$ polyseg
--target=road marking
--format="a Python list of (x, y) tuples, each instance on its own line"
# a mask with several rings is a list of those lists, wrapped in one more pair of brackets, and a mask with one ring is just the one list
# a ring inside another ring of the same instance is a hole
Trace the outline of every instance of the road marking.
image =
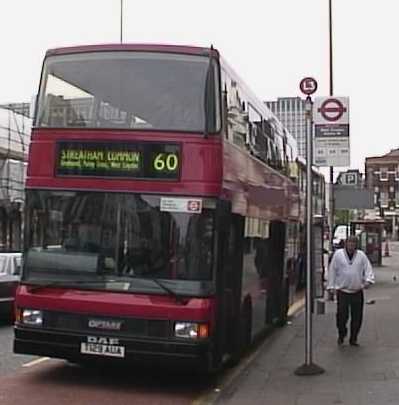
[(46, 361), (50, 359), (49, 357), (42, 357), (40, 358), (24, 364), (23, 363), (22, 367), (31, 367)]

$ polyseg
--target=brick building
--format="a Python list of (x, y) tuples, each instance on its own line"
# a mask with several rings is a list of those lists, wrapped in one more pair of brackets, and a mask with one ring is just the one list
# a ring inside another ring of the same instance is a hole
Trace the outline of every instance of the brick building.
[(365, 179), (366, 187), (374, 191), (374, 213), (374, 217), (380, 217), (385, 219), (387, 232), (392, 235), (397, 240), (399, 236), (398, 228), (399, 230), (399, 149), (394, 149), (382, 156), (372, 157), (367, 157), (365, 163)]

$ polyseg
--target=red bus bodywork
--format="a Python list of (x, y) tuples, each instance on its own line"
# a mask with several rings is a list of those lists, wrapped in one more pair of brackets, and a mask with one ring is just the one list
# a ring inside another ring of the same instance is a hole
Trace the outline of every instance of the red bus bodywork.
[[(77, 190), (108, 192), (130, 192), (163, 195), (211, 198), (230, 202), (232, 215), (246, 217), (259, 217), (269, 221), (296, 221), (299, 213), (299, 202), (297, 186), (289, 178), (249, 155), (242, 149), (226, 141), (225, 126), (223, 122), (223, 129), (218, 135), (206, 136), (202, 133), (193, 134), (175, 133), (166, 131), (69, 128), (62, 129), (37, 127), (33, 128), (26, 185), (26, 189)], [(209, 297), (185, 297), (180, 303), (168, 295), (96, 291), (74, 288), (44, 287), (36, 288), (22, 282), (18, 290), (16, 300), (17, 312), (24, 308), (29, 308), (51, 312), (52, 326), (45, 329), (23, 326), (17, 315), (14, 350), (18, 352), (80, 360), (79, 344), (85, 336), (117, 336), (126, 349), (125, 359), (134, 360), (141, 358), (155, 360), (164, 358), (197, 361), (208, 369), (213, 367), (216, 346), (219, 358), (234, 349), (234, 342), (222, 350), (214, 337), (220, 315), (218, 311), (225, 294), (220, 295), (217, 291)], [(55, 174), (57, 142), (64, 140), (86, 142), (171, 142), (181, 145), (181, 170), (179, 179), (166, 181), (89, 177), (60, 177)], [(48, 56), (90, 52), (115, 51), (141, 51), (200, 55), (212, 53), (218, 59), (218, 51), (203, 48), (147, 45), (100, 45), (82, 47), (64, 48), (48, 51)], [(90, 318), (116, 320), (121, 322), (140, 321), (144, 331), (159, 328), (160, 332), (131, 336), (123, 335), (114, 330), (100, 329), (90, 329), (86, 324)], [(190, 342), (172, 338), (171, 333), (174, 321), (188, 321), (209, 324), (209, 337)], [(254, 291), (241, 291), (240, 306), (246, 296), (261, 294), (262, 286), (257, 285)], [(234, 318), (238, 324), (242, 318), (238, 312)], [(236, 331), (240, 334), (238, 325)]]

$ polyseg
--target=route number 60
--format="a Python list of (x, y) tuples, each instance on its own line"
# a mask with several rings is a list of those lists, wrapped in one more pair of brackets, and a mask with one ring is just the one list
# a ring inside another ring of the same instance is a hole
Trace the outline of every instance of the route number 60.
[(155, 171), (175, 171), (178, 167), (178, 163), (179, 163), (177, 154), (171, 153), (159, 153), (155, 158), (153, 163)]

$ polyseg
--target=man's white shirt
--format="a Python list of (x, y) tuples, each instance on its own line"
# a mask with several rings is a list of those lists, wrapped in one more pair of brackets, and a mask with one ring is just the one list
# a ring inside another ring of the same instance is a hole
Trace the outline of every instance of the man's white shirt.
[(364, 288), (368, 284), (372, 284), (375, 282), (375, 278), (373, 270), (369, 260), (363, 251), (359, 250), (355, 250), (353, 257), (350, 259), (345, 248), (336, 251), (333, 256), (329, 267), (327, 289), (341, 290), (347, 292), (356, 292)]

